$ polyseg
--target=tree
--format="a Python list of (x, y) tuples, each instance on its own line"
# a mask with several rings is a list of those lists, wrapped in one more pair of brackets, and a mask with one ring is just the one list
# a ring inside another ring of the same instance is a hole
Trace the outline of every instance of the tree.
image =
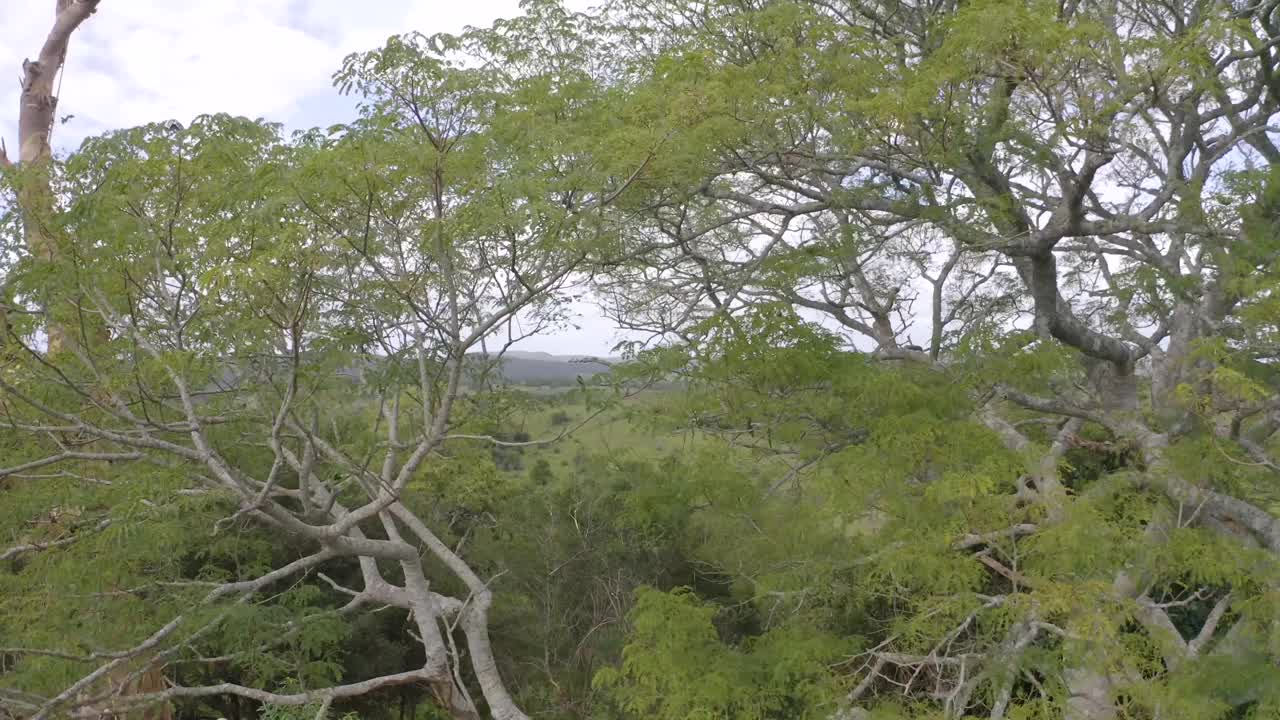
[[(450, 717), (1032, 718), (1262, 718), (1276, 713), (1280, 577), (1277, 190), (1277, 2), (947, 2), (623, 0), (590, 17), (534, 1), (525, 17), (455, 36), (405, 35), (346, 61), (336, 81), (366, 98), (358, 121), (285, 139), (275, 126), (211, 115), (178, 132), (152, 125), (97, 138), (51, 170), (57, 232), (78, 243), (55, 265), (24, 264), (8, 276), (18, 299), (49, 286), (110, 329), (104, 339), (44, 353), (34, 321), (10, 329), (13, 356), (2, 370), (6, 499), (0, 622), (0, 699), (33, 719), (111, 700), (120, 711), (165, 698), (241, 717), (261, 704), (385, 715), (396, 698), (403, 716), (425, 690)], [(484, 361), (466, 392), (467, 354), (561, 322), (561, 298), (588, 278), (623, 327), (652, 334), (609, 374), (619, 390), (674, 380), (680, 392), (615, 410), (641, 429), (683, 439), (670, 457), (579, 452), (575, 473), (546, 484), (499, 472), (494, 459), (541, 441), (511, 435), (508, 398), (490, 388)], [(108, 699), (91, 688), (165, 668), (173, 688)]]
[[(55, 94), (55, 80), (64, 66), (69, 41), (75, 31), (97, 8), (98, 0), (56, 0), (54, 22), (35, 60), (23, 60), (19, 101), (19, 155), (16, 165), (8, 156), (4, 144), (0, 140), (0, 170), (11, 172), (21, 169), (21, 181), (17, 184), (16, 201), (27, 251), (34, 261), (56, 264), (64, 253), (62, 246), (65, 242), (52, 226), (55, 201), (49, 174), (52, 155), (51, 136), (55, 121), (58, 98)], [(52, 315), (46, 328), (48, 348), (55, 353), (65, 345), (68, 325), (71, 317), (59, 299), (44, 295), (42, 299)], [(9, 290), (0, 294), (0, 331), (8, 335)]]
[[(622, 321), (688, 347), (690, 376), (710, 387), (737, 387), (743, 400), (714, 402), (732, 438), (800, 455), (784, 479), (851, 473), (849, 439), (812, 447), (843, 427), (854, 438), (878, 437), (809, 410), (803, 390), (841, 386), (840, 374), (792, 379), (779, 366), (810, 362), (776, 346), (803, 347), (806, 322), (818, 321), (878, 361), (914, 364), (885, 380), (891, 394), (921, 368), (969, 388), (972, 422), (982, 423), (1026, 463), (1017, 476), (919, 474), (925, 492), (954, 493), (975, 482), (977, 507), (947, 510), (921, 537), (987, 574), (935, 594), (909, 584), (900, 599), (936, 598), (899, 615), (852, 667), (849, 704), (873, 703), (891, 689), (949, 718), (976, 712), (996, 717), (1053, 706), (1069, 718), (1112, 718), (1128, 712), (1216, 717), (1232, 708), (1276, 702), (1239, 686), (1208, 693), (1202, 681), (1229, 666), (1259, 683), (1275, 669), (1256, 659), (1262, 631), (1273, 622), (1280, 526), (1273, 504), (1275, 359), (1273, 301), (1277, 264), (1267, 212), (1275, 136), (1276, 4), (1206, 3), (689, 3), (678, 1), (626, 3), (626, 23), (662, 41), (648, 47), (656, 93), (697, 116), (685, 182), (652, 194), (634, 236), (665, 241), (662, 251), (602, 280)], [(1101, 477), (1070, 477), (1063, 459), (1082, 450), (1130, 458)], [(1080, 543), (1088, 533), (1115, 533), (1115, 553), (1091, 555)], [(906, 454), (917, 463), (947, 454), (928, 449), (961, 431), (958, 425)], [(921, 633), (912, 623), (954, 612), (952, 624)], [(872, 548), (884, 546), (908, 523), (901, 519), (881, 529)], [(760, 347), (762, 326), (744, 316), (787, 331)], [(960, 586), (972, 605), (954, 608)]]
[(555, 478), (555, 474), (548, 459), (540, 456), (530, 468), (528, 473), (530, 482), (539, 485), (546, 485), (551, 483)]
[[(51, 270), (22, 266), (10, 276), (20, 294), (54, 281), (56, 292), (80, 297), (111, 333), (102, 343), (75, 345), (71, 353), (41, 352), (29, 327), (10, 334), (22, 353), (0, 377), (8, 430), (27, 439), (0, 478), (27, 480), (32, 470), (61, 467), (97, 524), (63, 526), (56, 541), (42, 536), (7, 552), (20, 557), (55, 547), (102, 551), (97, 537), (117, 542), (151, 514), (206, 523), (203, 530), (178, 539), (154, 561), (171, 563), (165, 599), (133, 604), (141, 623), (111, 622), (79, 653), (14, 617), (5, 634), (41, 643), (3, 650), (18, 660), (4, 696), (35, 720), (101, 701), (82, 692), (107, 675), (167, 666), (179, 680), (214, 655), (227, 674), (276, 680), (276, 688), (218, 680), (118, 698), (118, 711), (161, 701), (237, 696), (276, 705), (331, 704), (387, 688), (423, 684), (451, 718), (524, 718), (499, 671), (489, 637), (490, 584), (446, 541), (414, 499), (440, 480), (434, 469), (469, 443), (498, 441), (467, 432), (467, 402), (461, 398), (466, 355), (500, 330), (537, 329), (556, 320), (557, 294), (593, 254), (609, 251), (606, 210), (644, 168), (601, 152), (613, 141), (600, 88), (574, 54), (585, 52), (570, 15), (550, 4), (530, 6), (527, 18), (457, 36), (402, 35), (378, 51), (350, 56), (335, 78), (366, 98), (359, 121), (285, 140), (277, 127), (220, 115), (202, 117), (182, 131), (154, 124), (92, 139), (59, 169), (58, 190), (70, 200), (57, 219), (61, 231), (82, 241)], [(417, 649), (406, 665), (374, 676), (348, 680), (327, 661), (341, 628), (316, 632), (301, 672), (285, 678), (256, 664), (327, 625), (384, 606), (401, 609)], [(288, 541), (244, 564), (245, 543), (217, 551), (197, 539), (251, 522)], [(111, 462), (106, 489), (94, 492), (82, 466)], [(72, 615), (82, 601), (71, 591), (56, 607)], [(140, 467), (157, 478), (151, 485), (123, 479)], [(279, 601), (262, 601), (260, 592), (292, 584)], [(227, 632), (237, 626), (256, 629), (248, 643)], [(94, 574), (132, 579), (138, 567)], [(528, 46), (542, 38), (560, 43), (555, 50)], [(150, 554), (156, 554), (159, 527), (150, 525)], [(132, 598), (146, 591), (112, 587)]]

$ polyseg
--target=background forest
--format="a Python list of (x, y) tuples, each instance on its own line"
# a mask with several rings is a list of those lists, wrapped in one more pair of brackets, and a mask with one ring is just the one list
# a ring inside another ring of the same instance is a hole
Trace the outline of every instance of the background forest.
[[(285, 136), (279, 125), (220, 114), (111, 132), (55, 158), (56, 75), (76, 29), (114, 2), (56, 0), (57, 18), (36, 58), (23, 64), (19, 151), (3, 159), (0, 385), (0, 718), (734, 719), (1020, 718), (1190, 720), (1280, 716), (1280, 0), (617, 0), (583, 15), (549, 0), (526, 0), (523, 16), (456, 35), (404, 34), (345, 60), (333, 80), (362, 103), (349, 123)], [(636, 338), (562, 388), (509, 381), (500, 356), (530, 334), (555, 333), (583, 293)]]

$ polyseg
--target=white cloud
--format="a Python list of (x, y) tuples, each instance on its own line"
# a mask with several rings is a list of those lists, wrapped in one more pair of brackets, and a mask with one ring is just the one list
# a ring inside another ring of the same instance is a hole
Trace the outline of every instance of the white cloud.
[[(76, 147), (86, 137), (115, 129), (174, 118), (186, 123), (203, 113), (224, 112), (282, 122), (293, 128), (331, 124), (352, 117), (352, 101), (337, 96), (330, 79), (348, 53), (378, 48), (389, 36), (414, 30), (429, 34), (460, 31), (465, 25), (486, 26), (498, 18), (519, 15), (519, 0), (219, 0), (200, 2), (167, 0), (102, 0), (98, 11), (73, 35), (61, 87), (58, 116), (75, 116), (54, 129), (54, 147), (61, 152)], [(15, 156), (21, 60), (35, 56), (52, 23), (55, 0), (4, 0), (4, 18), (0, 25), (0, 133)], [(582, 329), (528, 344), (559, 352), (604, 354), (614, 339), (611, 326), (588, 304), (577, 304)], [(571, 7), (586, 8), (589, 0), (568, 0)]]
[[(469, 2), (382, 0), (224, 0), (217, 2), (174, 2), (170, 0), (107, 0), (73, 37), (61, 89), (59, 115), (75, 115), (73, 120), (55, 130), (55, 144), (61, 148), (74, 147), (83, 137), (112, 129), (172, 118), (185, 122), (204, 112), (225, 112), (282, 121), (292, 126), (309, 126), (306, 108), (326, 104), (321, 98), (332, 95), (331, 76), (347, 53), (378, 47), (388, 36), (407, 31), (454, 32), (466, 25), (482, 25), (519, 12), (518, 0), (473, 0)], [(34, 57), (52, 22), (53, 0), (7, 3), (5, 22), (0, 24), (0, 63), (12, 68), (13, 83), (0, 91), (0, 133), (14, 143), (18, 105), (17, 81), (23, 57)]]

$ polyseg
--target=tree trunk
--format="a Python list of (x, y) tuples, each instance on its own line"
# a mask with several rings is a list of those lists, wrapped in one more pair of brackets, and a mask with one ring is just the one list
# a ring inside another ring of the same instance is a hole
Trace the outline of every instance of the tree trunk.
[(452, 678), (447, 678), (432, 683), (431, 687), (433, 695), (441, 707), (446, 710), (452, 720), (482, 720), (481, 716), (471, 699), (457, 687)]
[[(123, 698), (134, 695), (142, 695), (164, 691), (167, 685), (162, 669), (157, 667), (148, 668), (131, 681), (132, 669), (127, 666), (122, 666), (106, 676), (105, 688), (99, 684), (83, 694), (86, 698), (102, 694), (104, 690), (114, 697)], [(115, 709), (115, 703), (110, 699), (95, 705), (86, 706), (83, 717), (93, 720), (174, 720), (174, 710), (172, 704), (168, 702), (160, 703), (142, 708), (123, 712)]]
[(1117, 716), (1115, 705), (1111, 696), (1112, 684), (1107, 676), (1095, 670), (1089, 669), (1072, 668), (1065, 671), (1064, 677), (1069, 693), (1063, 720), (1114, 720)]
[[(24, 175), (18, 187), (18, 202), (23, 221), (25, 239), (28, 249), (36, 259), (51, 263), (59, 260), (58, 242), (51, 225), (54, 208), (54, 198), (49, 175), (52, 154), (50, 138), (55, 118), (58, 99), (55, 94), (55, 81), (64, 63), (71, 34), (96, 10), (99, 0), (56, 0), (55, 20), (35, 61), (23, 60), (19, 114), (19, 163)], [(68, 311), (56, 297), (42, 297), (46, 308), (46, 327), (49, 353), (56, 353), (67, 346)], [(0, 164), (7, 166), (13, 164), (0, 146)], [(8, 328), (5, 319), (0, 318), (0, 327)]]

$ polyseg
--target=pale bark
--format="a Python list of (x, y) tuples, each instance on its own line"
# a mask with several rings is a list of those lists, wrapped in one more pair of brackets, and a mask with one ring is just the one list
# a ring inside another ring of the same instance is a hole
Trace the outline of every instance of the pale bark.
[[(0, 379), (0, 386), (20, 403), (63, 422), (80, 433), (127, 448), (164, 452), (203, 468), (207, 487), (228, 492), (240, 503), (235, 517), (250, 517), (318, 547), (316, 553), (252, 580), (226, 584), (206, 599), (209, 603), (237, 592), (243, 601), (268, 583), (342, 556), (359, 561), (365, 588), (347, 591), (356, 606), (366, 602), (402, 607), (410, 612), (427, 661), (422, 668), (369, 681), (287, 696), (228, 684), (204, 687), (179, 687), (132, 694), (112, 701), (115, 709), (152, 707), (157, 701), (228, 693), (282, 704), (302, 704), (352, 696), (402, 682), (421, 682), (430, 688), (440, 706), (455, 720), (477, 720), (482, 716), (467, 690), (460, 652), (453, 647), (452, 629), (460, 628), (465, 637), (471, 671), (494, 720), (527, 720), (504, 685), (488, 637), (488, 611), (492, 597), (487, 585), (456, 552), (443, 543), (401, 502), (400, 495), (411, 478), (449, 434), (452, 404), (460, 392), (465, 344), (452, 344), (446, 364), (447, 386), (436, 408), (423, 407), (423, 423), (410, 438), (401, 433), (400, 401), (393, 399), (386, 413), (386, 448), (380, 473), (375, 473), (306, 427), (290, 420), (297, 393), (285, 391), (264, 434), (275, 461), (257, 477), (225, 457), (207, 433), (206, 418), (197, 413), (191, 388), (181, 372), (133, 322), (118, 313), (102, 293), (92, 293), (96, 311), (162, 369), (179, 397), (188, 443), (162, 441), (150, 435), (148, 421), (133, 414), (127, 402), (117, 402), (118, 412), (101, 422), (86, 421), (83, 416), (57, 411)], [(85, 694), (129, 657), (160, 663), (181, 648), (161, 649), (162, 632), (147, 648), (115, 658), (42, 705), (36, 720), (55, 712), (103, 701)], [(332, 478), (322, 477), (317, 465), (320, 459), (349, 471), (364, 486), (368, 500), (349, 510), (337, 503)], [(469, 594), (463, 598), (451, 598), (432, 591), (423, 567), (420, 547), (426, 549), (464, 582)], [(387, 582), (378, 571), (377, 560), (398, 563), (404, 578), (403, 587)], [(306, 480), (297, 490), (282, 487), (275, 481), (284, 466)], [(381, 521), (387, 540), (370, 539), (360, 528), (365, 521)], [(526, 293), (497, 311), (505, 316), (514, 314), (532, 297)], [(302, 452), (296, 454), (281, 438), (285, 426), (301, 440)], [(290, 389), (296, 384), (298, 369), (295, 365), (288, 381)], [(422, 393), (431, 390), (431, 378), (422, 377)], [(115, 453), (111, 457), (134, 458), (133, 453)], [(401, 538), (402, 528), (417, 541)]]
[[(164, 701), (134, 709), (126, 709), (127, 698), (134, 696), (163, 692), (167, 686), (162, 668), (148, 667), (138, 674), (122, 667), (106, 676), (104, 684), (106, 692), (112, 699), (95, 702), (78, 709), (74, 714), (78, 718), (88, 720), (174, 720), (174, 709), (170, 702)], [(84, 697), (89, 697), (96, 693), (85, 692)]]
[[(24, 174), (18, 196), (28, 250), (37, 259), (51, 263), (59, 260), (58, 241), (51, 227), (54, 205), (53, 193), (48, 175), (52, 155), (51, 136), (55, 120), (58, 100), (55, 83), (64, 64), (70, 39), (75, 30), (95, 11), (100, 0), (56, 0), (54, 22), (35, 60), (23, 60), (19, 112), (19, 166)], [(44, 297), (47, 316), (46, 329), (49, 353), (56, 353), (66, 347), (69, 331), (52, 306), (63, 298)], [(0, 164), (8, 166), (13, 163), (0, 145)], [(0, 328), (7, 330), (6, 318), (0, 317)]]
[(1113, 699), (1114, 688), (1110, 677), (1101, 671), (1084, 667), (1067, 669), (1064, 673), (1064, 680), (1069, 693), (1064, 712), (1064, 720), (1113, 720), (1119, 715)]

